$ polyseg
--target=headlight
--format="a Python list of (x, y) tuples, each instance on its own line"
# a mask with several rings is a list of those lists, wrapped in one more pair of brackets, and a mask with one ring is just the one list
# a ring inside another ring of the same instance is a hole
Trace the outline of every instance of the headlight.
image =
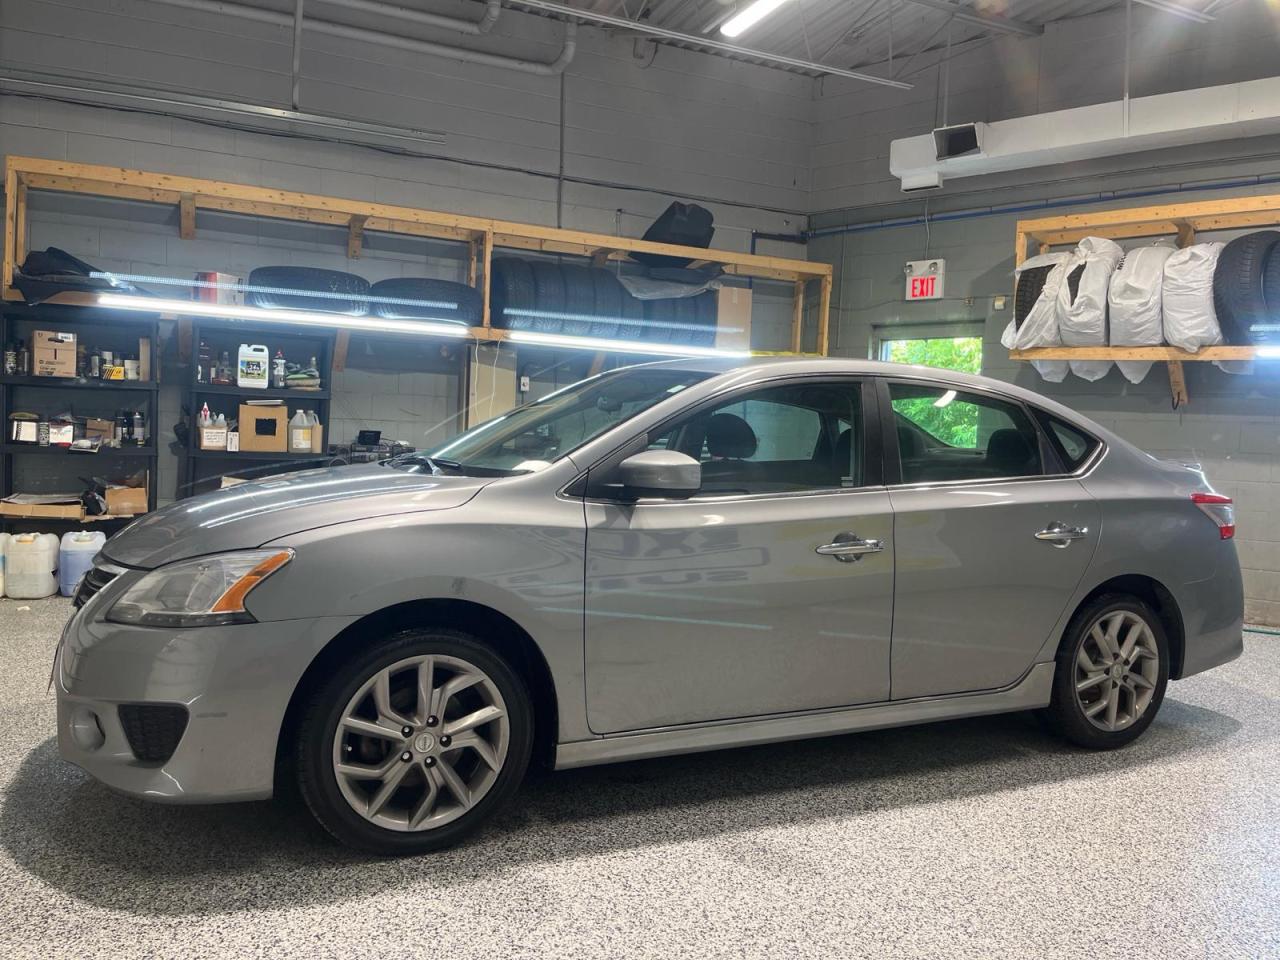
[(293, 559), (293, 550), (269, 549), (244, 551), (211, 556), (172, 564), (153, 570), (126, 591), (108, 611), (106, 619), (113, 622), (151, 626), (183, 627), (254, 622), (254, 618), (244, 608), (245, 598), (256, 586)]

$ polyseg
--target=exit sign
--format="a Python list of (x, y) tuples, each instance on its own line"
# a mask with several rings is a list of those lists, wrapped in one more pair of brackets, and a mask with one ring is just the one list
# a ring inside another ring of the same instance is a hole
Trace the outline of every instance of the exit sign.
[(906, 301), (934, 300), (944, 298), (945, 260), (941, 259), (910, 261), (904, 267), (905, 279), (905, 297)]

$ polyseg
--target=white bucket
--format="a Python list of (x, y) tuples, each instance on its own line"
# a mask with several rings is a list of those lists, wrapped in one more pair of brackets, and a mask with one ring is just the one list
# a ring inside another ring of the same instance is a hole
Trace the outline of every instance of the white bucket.
[(8, 597), (16, 599), (37, 599), (50, 596), (57, 592), (58, 587), (55, 573), (58, 563), (59, 539), (55, 534), (28, 533), (11, 535), (6, 552), (5, 591)]

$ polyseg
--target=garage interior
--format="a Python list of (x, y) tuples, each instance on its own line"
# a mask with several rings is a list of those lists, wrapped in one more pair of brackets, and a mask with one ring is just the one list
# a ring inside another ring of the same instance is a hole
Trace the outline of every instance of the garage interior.
[[(4, 956), (495, 956), (1260, 957), (1280, 955), (1280, 789), (1280, 248), (1267, 232), (1280, 230), (1280, 4), (1265, 0), (180, 0), (6, 0), (0, 7), (0, 146), (6, 172), (0, 518), (8, 594), (1, 602), (0, 953)], [(283, 801), (201, 807), (152, 805), (113, 793), (59, 758), (50, 666), (82, 567), (104, 538), (161, 506), (257, 477), (438, 447), (463, 430), (594, 374), (650, 359), (750, 352), (886, 360), (949, 367), (1027, 387), (1076, 410), (1156, 457), (1201, 465), (1216, 490), (1234, 499), (1247, 628), (1243, 658), (1175, 685), (1146, 736), (1123, 751), (1086, 753), (1048, 739), (1029, 714), (1000, 716), (557, 772), (537, 770), (498, 819), (467, 844), (422, 858), (378, 860), (339, 848)], [(1048, 283), (1085, 287), (1089, 265), (1154, 245), (1196, 274), (1188, 284), (1224, 321), (1177, 338), (1135, 324), (1067, 334), (1026, 323)], [(49, 588), (15, 589), (17, 538), (62, 562)], [(1233, 241), (1259, 234), (1256, 270), (1227, 291), (1213, 273)], [(279, 292), (310, 270), (358, 280), (317, 300)], [(705, 241), (671, 239), (671, 204), (683, 223), (712, 219)], [(413, 313), (423, 296), (457, 300), (461, 321)], [(1258, 315), (1230, 329), (1223, 297)], [(381, 295), (388, 309), (346, 310), (347, 299)], [(279, 316), (305, 299), (309, 320)], [(597, 322), (606, 298), (621, 321)]]

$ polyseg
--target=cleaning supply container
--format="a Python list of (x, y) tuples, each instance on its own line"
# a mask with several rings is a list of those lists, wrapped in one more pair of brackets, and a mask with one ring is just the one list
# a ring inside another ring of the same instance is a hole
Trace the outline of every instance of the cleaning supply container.
[(11, 536), (6, 552), (6, 567), (5, 588), (7, 596), (14, 599), (37, 599), (51, 596), (57, 592), (58, 586), (55, 574), (58, 564), (59, 539), (55, 534), (25, 533)]
[(4, 596), (5, 555), (10, 537), (8, 533), (0, 533), (0, 597)]
[(83, 576), (91, 567), (93, 558), (102, 549), (106, 539), (104, 532), (71, 531), (63, 535), (60, 546), (58, 566), (58, 583), (60, 595), (68, 597), (73, 596)]

